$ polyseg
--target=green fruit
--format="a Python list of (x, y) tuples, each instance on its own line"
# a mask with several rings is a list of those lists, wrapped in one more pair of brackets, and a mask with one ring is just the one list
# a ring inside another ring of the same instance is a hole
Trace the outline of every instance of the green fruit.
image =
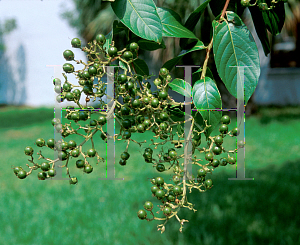
[(133, 100), (132, 105), (134, 108), (138, 108), (142, 105), (141, 104), (140, 100), (136, 99), (134, 100)]
[(158, 172), (162, 172), (165, 171), (165, 166), (162, 164), (160, 163), (156, 165), (156, 169)]
[(205, 179), (205, 187), (210, 189), (211, 188), (213, 184), (211, 179), (207, 179), (206, 181)]
[(133, 58), (133, 55), (131, 51), (125, 51), (123, 55), (124, 59), (128, 61), (129, 60)]
[(164, 179), (161, 177), (156, 177), (155, 182), (156, 185), (158, 186), (162, 186), (164, 183)]
[(94, 157), (96, 154), (96, 150), (92, 148), (87, 151), (87, 155), (90, 157)]
[(48, 171), (48, 175), (51, 177), (54, 177), (56, 174), (56, 170), (55, 169), (51, 169)]
[(133, 42), (134, 43), (131, 43), (129, 47), (130, 49), (130, 51), (135, 52), (139, 49), (139, 47), (137, 43)]
[(123, 84), (127, 82), (127, 76), (124, 74), (120, 74), (118, 77), (118, 82), (119, 80), (120, 84)]
[(84, 172), (88, 173), (88, 174), (92, 172), (93, 171), (93, 167), (89, 164), (86, 164), (84, 167)]
[(209, 152), (207, 154), (206, 152), (205, 159), (208, 161), (212, 161), (213, 159), (213, 154)]
[(72, 47), (76, 48), (80, 48), (81, 47), (81, 43), (80, 39), (76, 38), (73, 38), (71, 41), (71, 43)]
[(172, 158), (170, 159), (175, 159), (177, 156), (177, 152), (173, 150), (171, 150), (172, 151), (169, 151), (168, 155)]
[(104, 116), (100, 116), (99, 115), (98, 122), (100, 125), (105, 125), (107, 121), (106, 117)]
[(143, 220), (144, 219), (147, 217), (147, 214), (145, 210), (139, 210), (137, 214), (139, 218)]
[(131, 137), (131, 132), (127, 130), (123, 132), (123, 138), (128, 139)]
[(52, 149), (54, 148), (54, 141), (55, 143), (54, 139), (48, 139), (47, 144), (48, 147)]
[(27, 177), (26, 172), (27, 171), (21, 170), (20, 170), (17, 175), (19, 179), (25, 179)]
[(80, 154), (80, 153), (79, 149), (74, 149), (71, 151), (71, 155), (74, 157), (78, 157)]
[(160, 97), (158, 98), (165, 99), (168, 97), (168, 93), (165, 91), (160, 91), (158, 96)]
[(151, 189), (151, 191), (154, 195), (158, 189), (159, 191), (159, 187), (155, 185), (156, 186), (152, 186)]
[(76, 161), (76, 167), (79, 168), (83, 168), (85, 164), (84, 160), (80, 160), (82, 159)]
[(122, 125), (125, 129), (129, 129), (131, 126), (131, 121), (128, 119), (124, 119), (122, 123)]
[(151, 126), (151, 121), (148, 119), (144, 120), (144, 122), (142, 124), (146, 127), (144, 128), (149, 128), (150, 124)]
[(20, 167), (15, 167), (13, 170), (15, 175), (17, 175), (19, 171), (24, 170)]
[(39, 137), (36, 141), (36, 145), (39, 147), (41, 147), (45, 146), (45, 142), (44, 139), (40, 138)]
[(121, 109), (121, 114), (124, 115), (129, 115), (130, 114), (130, 110), (129, 107), (125, 106), (122, 106)]
[(225, 134), (228, 132), (228, 126), (226, 124), (222, 124), (219, 128), (220, 133)]
[(180, 176), (176, 175), (174, 175), (173, 178), (173, 182), (176, 184), (180, 183), (181, 179)]
[(72, 112), (71, 115), (71, 119), (75, 121), (78, 121), (80, 119), (79, 114), (79, 112)]
[(202, 168), (200, 168), (197, 173), (198, 176), (201, 177), (206, 176), (206, 170)]
[(63, 66), (63, 70), (67, 73), (70, 73), (74, 72), (74, 66), (73, 65), (69, 63), (65, 63)]
[(149, 152), (152, 156), (153, 153), (153, 150), (152, 149), (148, 147), (148, 148), (145, 149), (145, 152)]
[(231, 132), (233, 136), (237, 136), (241, 133), (240, 132), (239, 128), (235, 127), (237, 128), (233, 128)]
[(128, 160), (130, 156), (131, 155), (127, 152), (123, 152), (121, 155), (121, 159), (126, 160)]
[(80, 110), (79, 113), (79, 119), (83, 121), (86, 121), (88, 118), (88, 113), (89, 112), (85, 111)]
[(170, 207), (164, 207), (163, 212), (164, 215), (167, 216), (171, 215), (172, 211)]
[(250, 5), (250, 0), (241, 0), (241, 5), (245, 7), (249, 7)]
[(39, 172), (38, 175), (37, 175), (39, 180), (45, 180), (47, 176), (48, 175), (44, 172)]
[(225, 115), (221, 118), (221, 122), (224, 124), (228, 124), (226, 125), (230, 124), (230, 120), (231, 121), (229, 116), (228, 115)]
[(161, 112), (160, 114), (160, 118), (162, 121), (166, 121), (169, 117), (168, 113), (166, 112)]
[(126, 162), (128, 161), (121, 159), (120, 158), (119, 164), (122, 166), (126, 165)]
[(116, 47), (111, 47), (108, 49), (108, 53), (110, 57), (112, 57), (116, 56), (118, 51)]
[(181, 187), (177, 185), (176, 185), (174, 186), (173, 187), (173, 192), (176, 196), (181, 194)]
[(236, 158), (232, 156), (228, 158), (228, 163), (232, 165), (234, 165), (236, 162)]
[(226, 166), (228, 162), (227, 158), (224, 157), (220, 159), (220, 166)]
[(149, 201), (146, 201), (144, 205), (144, 208), (149, 211), (151, 211), (153, 208), (153, 203)]
[(217, 167), (219, 166), (220, 162), (218, 159), (214, 159), (212, 162), (212, 166), (216, 168)]
[(223, 142), (223, 137), (219, 135), (217, 136), (216, 136), (214, 140), (216, 144), (220, 146)]
[(138, 126), (137, 124), (137, 131), (141, 133), (142, 133), (146, 130), (145, 129), (143, 124), (139, 124)]
[(159, 199), (163, 198), (165, 196), (165, 192), (163, 190), (159, 189), (155, 192), (155, 196)]
[(77, 145), (75, 141), (74, 140), (70, 140), (68, 143), (68, 148), (71, 149), (77, 148), (76, 147)]
[(238, 149), (239, 148), (244, 148), (245, 142), (244, 144), (244, 140), (241, 140), (237, 142)]
[(166, 68), (161, 68), (159, 74), (163, 77), (167, 76), (169, 72)]
[(170, 194), (169, 194), (167, 198), (169, 202), (174, 202), (175, 200), (175, 196)]
[(68, 157), (68, 153), (65, 151), (60, 151), (59, 150), (58, 155), (59, 160), (63, 161), (67, 159)]
[(88, 69), (88, 73), (92, 76), (96, 75), (97, 74), (97, 70), (94, 66), (90, 66)]
[(63, 53), (63, 57), (68, 61), (74, 60), (74, 53), (70, 50), (65, 50)]
[(41, 165), (41, 169), (44, 171), (48, 171), (50, 168), (50, 164), (47, 162), (43, 162)]
[(99, 34), (96, 36), (96, 40), (99, 45), (103, 46), (105, 44), (106, 40), (105, 36), (103, 34)]
[(157, 108), (159, 104), (159, 100), (157, 98), (153, 98), (151, 101), (151, 105), (153, 108)]
[(218, 155), (222, 153), (222, 148), (217, 146), (213, 146), (212, 151), (215, 155)]
[(71, 177), (69, 181), (70, 184), (73, 185), (77, 184), (78, 183), (78, 179), (75, 177)]
[(32, 155), (34, 151), (32, 147), (28, 146), (24, 149), (25, 154), (29, 156), (33, 156)]
[(65, 96), (68, 101), (73, 101), (74, 100), (74, 96), (73, 93), (69, 92), (67, 92)]

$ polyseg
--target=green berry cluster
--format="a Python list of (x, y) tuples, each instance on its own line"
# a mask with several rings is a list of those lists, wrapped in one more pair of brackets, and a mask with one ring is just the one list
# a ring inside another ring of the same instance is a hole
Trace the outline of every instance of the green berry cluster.
[[(219, 166), (226, 166), (228, 163), (232, 165), (236, 163), (236, 159), (234, 156), (238, 149), (227, 151), (222, 145), (225, 137), (228, 136), (234, 137), (240, 134), (240, 130), (236, 127), (229, 131), (228, 127), (231, 121), (230, 117), (228, 115), (224, 115), (220, 120), (221, 125), (219, 129), (220, 134), (215, 136), (210, 136), (206, 146), (200, 147), (201, 141), (201, 134), (205, 132), (205, 128), (203, 131), (199, 132), (195, 130), (192, 135), (193, 155), (196, 149), (201, 153), (204, 153), (204, 157), (207, 162), (205, 164), (201, 163), (201, 159), (193, 159), (192, 164), (199, 166), (196, 175), (184, 172), (184, 163), (180, 163), (178, 160), (184, 158), (184, 155), (178, 155), (177, 150), (173, 148), (169, 148), (167, 152), (162, 151), (157, 155), (158, 159), (153, 158), (153, 150), (149, 147), (145, 148), (143, 156), (146, 163), (152, 163), (157, 172), (164, 172), (173, 169), (173, 174), (171, 183), (167, 183), (161, 176), (150, 179), (152, 196), (160, 202), (158, 214), (161, 210), (165, 217), (164, 218), (156, 217), (155, 216), (152, 210), (153, 206), (152, 202), (147, 201), (144, 206), (144, 210), (140, 209), (137, 214), (140, 219), (149, 221), (154, 220), (165, 220), (164, 224), (158, 225), (159, 231), (160, 229), (162, 233), (165, 229), (165, 225), (169, 219), (175, 216), (177, 220), (181, 220), (178, 215), (178, 211), (183, 207), (196, 211), (193, 204), (187, 201), (187, 189), (190, 193), (193, 188), (201, 192), (205, 192), (213, 187), (213, 180), (206, 176)], [(182, 223), (181, 222), (180, 232), (183, 228)], [(147, 210), (150, 213), (151, 217), (147, 214)], [(171, 142), (177, 145), (176, 141)], [(226, 153), (226, 157), (221, 155)], [(220, 159), (216, 156), (221, 156)], [(154, 143), (155, 145), (159, 143)]]
[[(125, 49), (118, 50), (113, 41), (107, 46), (107, 40), (103, 34), (98, 34), (96, 38), (85, 47), (81, 47), (81, 41), (77, 38), (72, 39), (71, 44), (72, 48), (78, 48), (87, 53), (88, 63), (76, 60), (72, 50), (64, 50), (63, 57), (69, 62), (63, 65), (64, 83), (56, 77), (53, 81), (58, 103), (64, 100), (72, 101), (76, 106), (69, 106), (65, 108), (64, 118), (68, 123), (63, 124), (61, 119), (53, 118), (51, 123), (56, 131), (61, 134), (62, 139), (57, 142), (53, 139), (38, 138), (34, 144), (39, 148), (48, 148), (54, 151), (58, 151), (58, 159), (51, 159), (43, 155), (41, 150), (36, 153), (43, 162), (34, 161), (34, 151), (31, 146), (25, 147), (25, 154), (32, 166), (26, 164), (30, 170), (26, 171), (21, 167), (13, 167), (14, 174), (20, 179), (24, 179), (37, 169), (37, 179), (42, 180), (53, 178), (56, 174), (55, 168), (57, 163), (61, 161), (66, 169), (70, 185), (78, 184), (78, 178), (69, 174), (69, 167), (73, 159), (77, 168), (88, 174), (93, 173), (93, 167), (90, 162), (92, 158), (96, 158), (98, 163), (104, 160), (106, 151), (100, 152), (94, 144), (94, 137), (99, 137), (107, 143), (108, 139), (114, 138), (118, 141), (124, 141), (128, 145), (119, 157), (119, 164), (124, 167), (130, 161), (129, 144), (133, 142), (141, 146), (148, 141), (139, 142), (135, 141), (133, 135), (151, 131), (158, 142), (151, 139), (152, 143), (144, 149), (143, 156), (146, 164), (151, 164), (154, 170), (159, 173), (173, 171), (172, 182), (168, 183), (161, 176), (151, 179), (151, 194), (161, 203), (160, 209), (164, 215), (164, 218), (155, 217), (152, 211), (154, 203), (147, 201), (144, 205), (144, 210), (138, 210), (139, 219), (154, 220), (165, 220), (164, 224), (158, 226), (160, 230), (164, 232), (166, 222), (174, 216), (180, 221), (181, 227), (186, 220), (178, 218), (178, 210), (183, 207), (196, 211), (193, 204), (187, 201), (187, 190), (198, 189), (201, 193), (213, 187), (213, 182), (207, 175), (217, 167), (229, 164), (235, 164), (236, 160), (233, 155), (243, 144), (233, 151), (228, 151), (222, 146), (225, 136), (237, 136), (240, 132), (238, 128), (228, 129), (231, 120), (227, 115), (221, 118), (220, 134), (209, 138), (205, 147), (201, 141), (201, 136), (209, 126), (205, 120), (205, 128), (201, 131), (195, 129), (193, 117), (189, 136), (186, 138), (180, 124), (185, 121), (173, 122), (171, 106), (181, 106), (181, 104), (174, 101), (168, 94), (169, 84), (172, 78), (167, 69), (163, 67), (152, 84), (147, 80), (152, 76), (142, 76), (135, 72), (136, 68), (134, 62), (138, 56), (139, 45), (134, 42), (128, 43)], [(127, 68), (120, 68), (116, 69), (114, 80), (115, 85), (114, 96), (114, 105), (108, 112), (106, 103), (102, 99), (105, 94), (107, 83), (102, 77), (107, 74), (106, 67), (113, 66), (115, 61), (122, 62)], [(185, 172), (183, 155), (179, 151), (185, 141), (192, 142), (192, 154), (197, 150), (205, 155), (206, 164), (195, 158), (191, 163), (200, 167), (195, 175)], [(114, 113), (116, 122), (120, 125), (120, 131), (113, 135), (108, 135), (103, 129)], [(162, 146), (159, 154), (154, 155), (154, 149), (169, 142), (174, 146), (165, 151)], [(68, 79), (67, 74), (74, 74), (79, 84), (72, 84)], [(83, 65), (82, 69), (76, 70), (71, 62)], [(73, 135), (83, 137), (82, 142), (72, 139)], [(89, 141), (93, 145), (86, 150), (82, 147)], [(95, 109), (89, 103), (97, 101), (99, 106)], [(83, 105), (78, 101), (85, 96), (85, 102)], [(228, 154), (220, 159), (216, 158), (222, 154)], [(147, 217), (147, 212), (151, 212), (152, 218)], [(151, 89), (153, 83), (156, 88), (155, 92)], [(124, 103), (118, 102), (120, 97)], [(178, 139), (173, 138), (177, 135)]]

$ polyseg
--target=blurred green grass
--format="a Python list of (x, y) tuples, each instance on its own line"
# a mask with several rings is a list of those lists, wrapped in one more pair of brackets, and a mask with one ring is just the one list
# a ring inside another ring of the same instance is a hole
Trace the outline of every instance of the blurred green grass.
[[(0, 244), (206, 244), (300, 244), (299, 229), (300, 225), (299, 200), (298, 196), (300, 167), (299, 132), (300, 126), (297, 108), (282, 109), (274, 108), (263, 109), (255, 116), (246, 118), (246, 177), (253, 177), (255, 181), (227, 181), (235, 175), (235, 166), (217, 167), (211, 177), (215, 187), (204, 193), (192, 192), (188, 197), (198, 211), (194, 213), (189, 210), (181, 209), (178, 217), (190, 220), (184, 225), (183, 234), (178, 232), (179, 224), (174, 218), (167, 223), (165, 233), (158, 232), (156, 226), (160, 222), (154, 221), (150, 222), (142, 221), (137, 218), (137, 211), (142, 208), (145, 201), (149, 200), (154, 203), (156, 212), (158, 203), (151, 195), (149, 177), (163, 176), (168, 183), (172, 173), (157, 173), (150, 164), (145, 163), (141, 154), (148, 145), (153, 134), (149, 132), (134, 135), (133, 139), (141, 142), (148, 139), (141, 149), (137, 144), (130, 143), (129, 148), (130, 157), (126, 166), (120, 166), (117, 161), (127, 145), (122, 141), (116, 143), (116, 155), (115, 176), (125, 180), (97, 180), (105, 176), (105, 164), (92, 162), (94, 169), (92, 174), (84, 174), (72, 165), (69, 171), (79, 179), (78, 185), (70, 186), (67, 180), (55, 181), (38, 181), (35, 172), (24, 180), (20, 180), (13, 174), (11, 166), (22, 166), (26, 168), (27, 158), (23, 152), (26, 145), (34, 146), (35, 152), (39, 149), (33, 145), (36, 139), (42, 136), (45, 140), (54, 136), (53, 128), (50, 122), (53, 116), (53, 108), (34, 108), (0, 108), (0, 132), (2, 137), (0, 142), (2, 163), (0, 169)], [(97, 134), (95, 144), (101, 156), (106, 157), (106, 146)], [(43, 151), (51, 157), (51, 150)], [(88, 141), (86, 150), (92, 145)], [(231, 150), (234, 140), (229, 143)], [(236, 125), (233, 118), (231, 125)], [(159, 147), (154, 153), (158, 153)], [(171, 145), (163, 148), (168, 149)]]

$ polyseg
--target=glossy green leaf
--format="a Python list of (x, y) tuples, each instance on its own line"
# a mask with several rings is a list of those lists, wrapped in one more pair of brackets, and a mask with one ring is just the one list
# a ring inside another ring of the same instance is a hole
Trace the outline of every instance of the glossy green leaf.
[(163, 67), (167, 68), (169, 71), (178, 63), (185, 54), (196, 51), (201, 50), (206, 48), (202, 42), (200, 41), (198, 41), (196, 45), (192, 48), (188, 50), (182, 50), (178, 56), (164, 63)]
[(265, 55), (266, 57), (270, 52), (270, 45), (267, 30), (266, 26), (264, 22), (261, 11), (257, 8), (255, 7), (251, 8), (253, 7), (249, 8), (252, 17), (253, 23), (255, 27), (256, 32), (261, 42)]
[(159, 16), (161, 20), (163, 28), (163, 36), (166, 37), (188, 38), (192, 38), (197, 39), (197, 38), (194, 34), (194, 33), (189, 30), (180, 23), (180, 17), (177, 13), (170, 9), (158, 7), (157, 10)]
[(142, 38), (149, 40), (152, 40), (160, 44), (162, 40), (162, 26), (161, 21), (158, 15), (155, 3), (151, 0), (135, 1), (137, 0), (117, 0), (111, 4), (113, 10), (116, 15), (124, 25), (128, 27), (131, 31)]
[[(208, 137), (213, 130), (219, 123), (222, 116), (222, 102), (220, 93), (215, 82), (209, 77), (205, 77), (205, 78), (196, 82), (192, 89), (192, 94), (193, 102), (196, 107), (199, 111), (203, 119), (206, 120), (208, 125), (212, 125), (206, 131)], [(213, 110), (218, 109), (220, 110)]]
[(136, 73), (143, 76), (146, 75), (148, 76), (149, 74), (149, 69), (145, 61), (141, 59), (137, 58), (139, 59), (134, 60), (131, 64), (132, 64), (134, 68), (133, 68)]
[[(267, 11), (261, 11), (264, 22), (267, 28), (272, 34), (272, 35), (276, 35), (280, 33), (284, 24), (285, 19), (285, 15), (284, 2), (278, 2), (277, 4), (276, 2), (276, 7), (274, 9)], [(268, 6), (272, 5), (271, 4), (271, 0), (267, 1)]]
[[(192, 73), (192, 79), (194, 85), (195, 83), (195, 82), (201, 79), (202, 69), (204, 68), (200, 67), (202, 68), (199, 68), (196, 72)], [(213, 75), (209, 67), (207, 67), (205, 77), (210, 77), (213, 81), (214, 79)]]
[[(185, 96), (191, 97), (191, 85), (184, 80), (182, 79), (177, 78), (168, 84), (169, 86), (172, 90)], [(186, 91), (186, 87), (187, 85), (187, 89)]]
[(128, 68), (127, 64), (120, 60), (119, 61), (119, 67), (120, 65), (121, 69), (125, 70), (128, 70)]
[[(206, 1), (196, 8), (189, 16), (184, 25), (188, 30), (193, 31), (198, 22), (199, 21), (202, 14), (206, 8), (208, 4), (211, 0), (206, 0)], [(184, 38), (183, 38), (181, 39), (180, 40), (180, 46), (183, 50), (186, 45), (187, 45), (188, 39)]]
[[(244, 96), (246, 105), (257, 85), (260, 74), (260, 65), (259, 56), (256, 44), (249, 30), (239, 17), (239, 16), (232, 12), (228, 11), (226, 12), (227, 20), (223, 19), (222, 23), (213, 20), (213, 49), (215, 62), (218, 73), (225, 85), (228, 91), (235, 97), (237, 97), (237, 85), (238, 75), (240, 78), (242, 70), (244, 70), (244, 85), (245, 91)], [(242, 69), (238, 66), (250, 66)]]

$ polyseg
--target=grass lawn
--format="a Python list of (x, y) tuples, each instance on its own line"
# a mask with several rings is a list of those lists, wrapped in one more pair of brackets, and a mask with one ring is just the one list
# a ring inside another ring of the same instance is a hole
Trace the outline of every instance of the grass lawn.
[[(198, 212), (182, 209), (179, 213), (179, 217), (189, 220), (185, 225), (182, 234), (178, 232), (180, 226), (175, 217), (167, 223), (165, 233), (161, 234), (157, 230), (156, 225), (161, 223), (154, 221), (150, 222), (138, 220), (137, 211), (143, 208), (144, 202), (148, 200), (154, 203), (154, 212), (158, 211), (156, 198), (152, 197), (150, 189), (152, 185), (149, 181), (150, 177), (163, 176), (166, 181), (171, 182), (172, 172), (159, 173), (142, 158), (143, 149), (149, 145), (154, 134), (150, 132), (133, 135), (133, 139), (139, 142), (146, 140), (148, 144), (143, 144), (142, 148), (131, 141), (129, 148), (130, 157), (126, 166), (119, 166), (120, 154), (126, 149), (126, 143), (122, 141), (116, 142), (116, 154), (115, 177), (125, 180), (97, 180), (105, 177), (106, 164), (90, 161), (95, 170), (90, 174), (85, 174), (74, 166), (75, 160), (70, 161), (70, 173), (78, 178), (79, 182), (76, 186), (69, 185), (68, 180), (41, 181), (36, 178), (37, 171), (23, 180), (19, 180), (13, 173), (11, 166), (22, 166), (25, 170), (28, 157), (24, 153), (24, 147), (31, 145), (36, 153), (39, 149), (33, 144), (39, 136), (46, 140), (55, 136), (50, 122), (53, 117), (53, 109), (45, 108), (32, 109), (28, 108), (2, 107), (0, 111), (1, 155), (2, 163), (0, 167), (0, 243), (5, 245), (34, 244), (123, 244), (203, 244), (207, 245), (230, 244), (300, 244), (300, 212), (298, 208), (300, 204), (299, 194), (300, 156), (300, 113), (299, 108), (275, 108), (261, 109), (257, 115), (246, 118), (246, 178), (252, 177), (255, 181), (229, 181), (228, 178), (235, 177), (235, 166), (217, 167), (211, 177), (214, 184), (212, 189), (204, 193), (193, 191), (188, 197), (190, 202), (194, 203)], [(96, 133), (94, 142), (99, 155), (106, 158), (106, 145)], [(53, 152), (43, 148), (43, 153), (51, 159)], [(234, 143), (232, 138), (228, 143), (231, 150)], [(155, 156), (161, 148), (157, 148), (152, 155)], [(91, 143), (87, 142), (86, 150), (91, 147)], [(77, 138), (71, 135), (67, 140)], [(163, 148), (167, 150), (171, 144)], [(236, 121), (232, 119), (232, 126)]]

